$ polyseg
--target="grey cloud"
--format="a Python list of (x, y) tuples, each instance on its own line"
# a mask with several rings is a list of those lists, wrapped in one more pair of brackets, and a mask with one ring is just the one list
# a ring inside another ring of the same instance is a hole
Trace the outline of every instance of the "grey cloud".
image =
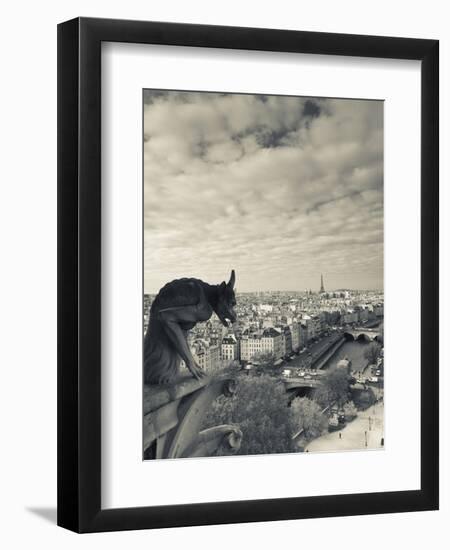
[[(214, 282), (233, 266), (237, 270), (240, 290), (275, 288), (300, 289), (311, 286), (320, 271), (328, 272), (337, 286), (382, 287), (383, 245), (383, 171), (382, 104), (375, 102), (231, 95), (233, 94), (154, 93), (144, 107), (144, 132), (148, 139), (144, 143), (144, 230), (145, 286), (148, 291), (155, 291), (169, 279), (185, 275), (199, 276)], [(345, 274), (349, 277), (346, 285), (341, 281)]]

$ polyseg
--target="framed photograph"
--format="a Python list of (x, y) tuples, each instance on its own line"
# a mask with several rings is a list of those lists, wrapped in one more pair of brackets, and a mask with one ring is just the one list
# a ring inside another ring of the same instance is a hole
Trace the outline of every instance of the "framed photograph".
[(58, 525), (79, 532), (89, 532), (429, 510), (438, 509), (438, 41), (262, 29), (78, 18), (58, 26)]

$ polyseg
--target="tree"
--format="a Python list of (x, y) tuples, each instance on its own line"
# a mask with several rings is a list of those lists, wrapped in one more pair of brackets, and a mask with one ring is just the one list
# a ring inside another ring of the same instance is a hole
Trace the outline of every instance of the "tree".
[(317, 389), (314, 395), (314, 399), (323, 409), (335, 403), (339, 406), (341, 406), (348, 400), (349, 390), (349, 381), (350, 379), (346, 369), (337, 367), (328, 370), (321, 380), (322, 380), (322, 384)]
[(311, 399), (305, 397), (303, 398), (296, 398), (292, 401), (291, 406), (292, 411), (295, 416), (295, 421), (297, 425), (297, 433), (302, 431), (301, 435), (303, 439), (310, 440), (320, 435), (327, 427), (328, 422), (326, 417), (322, 414), (320, 406)]
[(364, 357), (368, 360), (369, 364), (376, 364), (378, 358), (380, 354), (381, 349), (381, 345), (375, 342), (371, 342), (364, 351)]
[(240, 368), (240, 364), (238, 360), (234, 359), (233, 360), (227, 359), (223, 359), (220, 361), (220, 365), (218, 368), (214, 369), (215, 371), (220, 370), (218, 371), (223, 371), (224, 369), (228, 371), (235, 370), (239, 370)]
[(274, 367), (273, 366), (276, 360), (276, 358), (273, 352), (259, 352), (261, 353), (256, 353), (252, 358), (252, 360), (256, 363), (258, 363), (261, 367), (266, 368)]
[(292, 437), (295, 433), (297, 426), (292, 408), (288, 406), (288, 396), (283, 383), (273, 377), (265, 375), (259, 377), (238, 376), (237, 381), (237, 391), (232, 398), (221, 396), (215, 401), (204, 422), (203, 428), (226, 424), (237, 424), (243, 433), (242, 443), (238, 454), (244, 455), (295, 452), (296, 450)]
[(269, 351), (267, 352), (262, 352), (255, 354), (252, 358), (253, 362), (257, 363), (257, 367), (256, 371), (261, 374), (274, 374), (276, 369), (274, 365), (276, 358), (275, 354)]
[(358, 410), (364, 410), (366, 409), (376, 402), (376, 397), (373, 389), (369, 387), (368, 389), (364, 390), (356, 389), (352, 389), (352, 399)]
[(345, 403), (343, 407), (344, 416), (346, 421), (350, 421), (354, 419), (357, 415), (357, 409), (353, 401), (348, 401), (350, 402)]

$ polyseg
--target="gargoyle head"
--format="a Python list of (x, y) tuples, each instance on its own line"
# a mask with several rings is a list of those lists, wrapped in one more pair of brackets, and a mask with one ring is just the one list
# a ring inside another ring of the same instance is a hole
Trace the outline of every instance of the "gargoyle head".
[(236, 305), (236, 300), (234, 291), (235, 277), (235, 273), (232, 269), (229, 283), (222, 282), (218, 288), (218, 299), (215, 311), (220, 320), (225, 327), (228, 327), (236, 321), (236, 314), (233, 307)]

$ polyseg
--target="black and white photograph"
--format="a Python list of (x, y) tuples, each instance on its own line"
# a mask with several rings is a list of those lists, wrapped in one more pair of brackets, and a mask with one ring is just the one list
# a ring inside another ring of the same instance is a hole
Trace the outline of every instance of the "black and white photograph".
[(385, 450), (384, 377), (384, 102), (380, 100), (143, 89), (143, 459), (178, 458)]

